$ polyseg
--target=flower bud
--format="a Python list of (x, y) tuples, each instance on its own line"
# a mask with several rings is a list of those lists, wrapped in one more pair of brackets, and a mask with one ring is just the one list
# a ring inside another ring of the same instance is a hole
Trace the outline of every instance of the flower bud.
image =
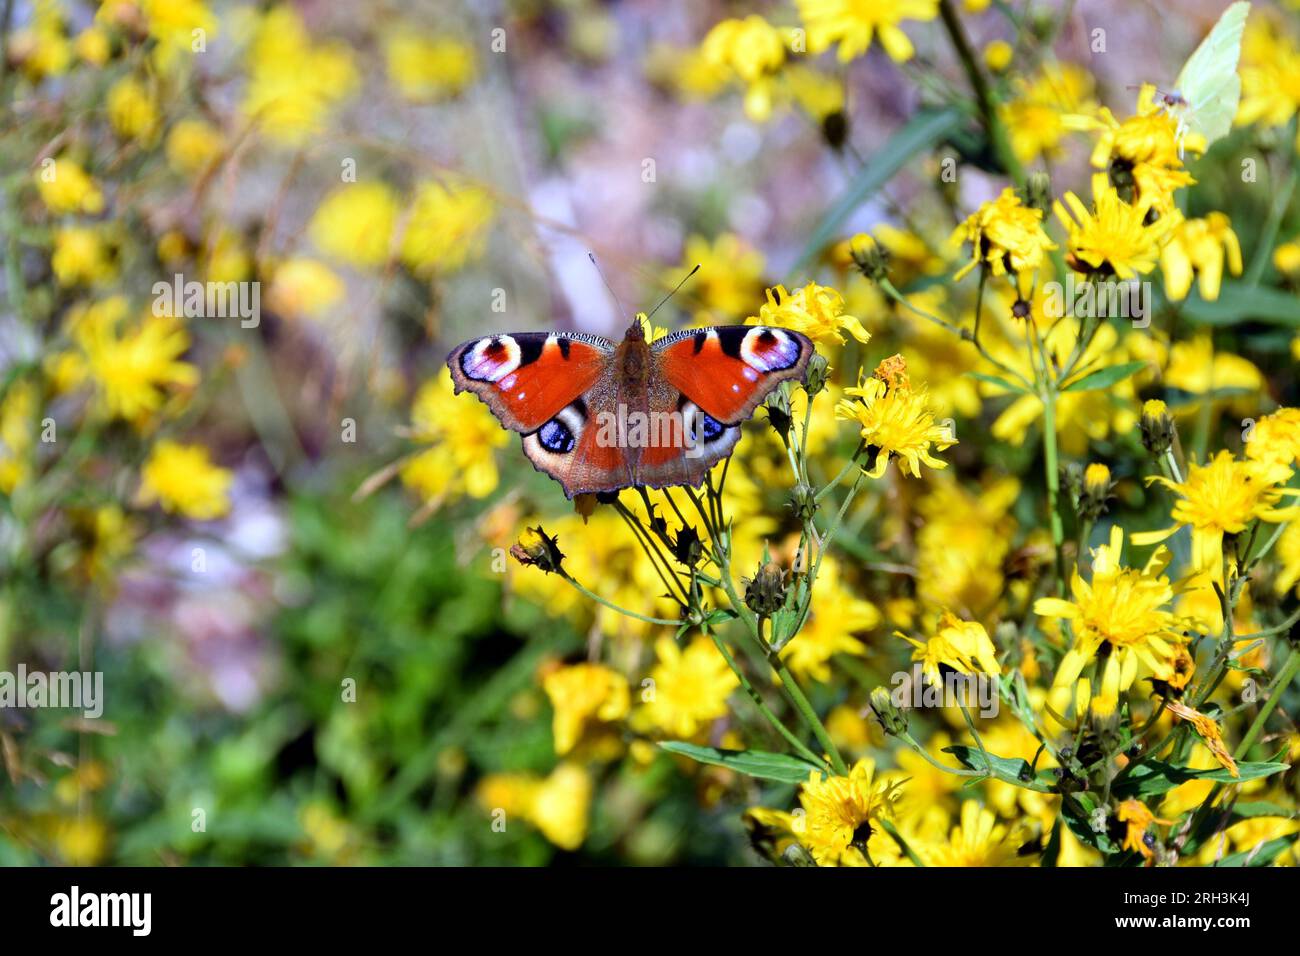
[(792, 415), (788, 396), (783, 388), (778, 388), (769, 394), (763, 406), (766, 407), (769, 424), (781, 439), (783, 443), (788, 444)]
[(548, 573), (555, 572), (562, 572), (562, 562), (565, 556), (557, 547), (557, 539), (546, 535), (540, 526), (536, 528), (528, 528), (521, 534), (518, 542), (511, 547), (510, 554), (524, 566), (535, 566)]
[(877, 282), (888, 277), (889, 252), (870, 236), (861, 236), (853, 242), (850, 253), (856, 268), (868, 279)]
[(746, 583), (745, 604), (750, 610), (762, 617), (770, 617), (784, 606), (787, 591), (784, 572), (776, 562), (769, 560), (760, 566), (754, 578)]
[(1114, 482), (1107, 466), (1100, 463), (1093, 463), (1088, 465), (1083, 474), (1081, 487), (1076, 502), (1076, 511), (1080, 518), (1087, 521), (1094, 521), (1106, 512)]
[(1175, 434), (1173, 421), (1164, 402), (1157, 400), (1150, 400), (1143, 404), (1140, 421), (1143, 444), (1152, 455), (1158, 457), (1162, 456), (1171, 448)]
[(689, 567), (694, 566), (701, 558), (703, 549), (701, 540), (694, 526), (685, 526), (678, 533), (672, 545), (672, 552), (677, 561)]
[(1026, 186), (1026, 205), (1044, 212), (1050, 208), (1052, 201), (1052, 192), (1050, 176), (1046, 172), (1036, 171), (1029, 176)]
[(798, 483), (791, 492), (790, 507), (795, 517), (801, 524), (814, 516), (817, 510), (817, 506), (813, 489), (804, 483)]
[(828, 360), (819, 353), (814, 352), (808, 364), (805, 390), (810, 400), (824, 389), (828, 378), (829, 366)]
[(908, 726), (908, 719), (906, 713), (895, 704), (889, 690), (882, 686), (878, 686), (871, 692), (869, 700), (870, 707), (887, 735), (896, 736), (907, 732)]

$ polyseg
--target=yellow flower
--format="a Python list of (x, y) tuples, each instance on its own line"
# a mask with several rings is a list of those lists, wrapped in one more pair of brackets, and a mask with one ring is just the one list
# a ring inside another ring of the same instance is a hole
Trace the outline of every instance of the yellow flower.
[(1185, 220), (1176, 227), (1161, 253), (1161, 267), (1165, 277), (1165, 292), (1171, 300), (1178, 301), (1186, 297), (1195, 275), (1201, 296), (1206, 302), (1218, 299), (1225, 258), (1231, 275), (1240, 276), (1243, 267), (1239, 243), (1227, 216), (1218, 212), (1212, 212), (1203, 218)]
[(1258, 420), (1246, 440), (1244, 450), (1247, 458), (1269, 464), (1292, 466), (1300, 459), (1300, 409), (1290, 408), (1282, 408)]
[[(1019, 160), (1027, 165), (1044, 156), (1050, 159), (1060, 155), (1060, 145), (1069, 129), (1063, 120), (1066, 115), (1090, 111), (1094, 105), (1091, 101), (1092, 77), (1086, 70), (1074, 64), (1065, 63), (1053, 66), (1044, 66), (1039, 74), (1031, 80), (1022, 80), (1018, 83), (1015, 97), (999, 109), (1009, 133), (1013, 149)], [(1008, 46), (1006, 53), (1009, 62), (1012, 49)]]
[(1162, 476), (1148, 476), (1147, 484), (1161, 484), (1179, 496), (1171, 512), (1175, 525), (1165, 530), (1131, 535), (1134, 544), (1145, 545), (1162, 541), (1184, 525), (1192, 528), (1192, 565), (1195, 570), (1208, 572), (1216, 583), (1223, 585), (1224, 534), (1240, 534), (1254, 520), (1276, 523), (1291, 520), (1300, 514), (1300, 508), (1278, 508), (1283, 497), (1300, 495), (1300, 490), (1282, 487), (1291, 477), (1291, 469), (1285, 465), (1252, 460), (1236, 461), (1230, 451), (1222, 450), (1207, 464), (1190, 463), (1185, 481), (1178, 483)]
[(383, 44), (389, 77), (401, 96), (412, 102), (435, 102), (461, 94), (475, 79), (478, 72), (477, 58), (473, 47), (461, 40), (449, 37), (434, 37), (413, 32), (404, 26), (390, 31)]
[(484, 498), (497, 488), (499, 476), (493, 452), (508, 443), (509, 433), (502, 429), (486, 407), (476, 401), (456, 397), (449, 371), (444, 369), (437, 377), (426, 382), (417, 393), (412, 408), (412, 428), (414, 440), (432, 446), (404, 464), (400, 473), (403, 482), (436, 508), (449, 496), (465, 494), (475, 498)]
[(1054, 203), (1055, 215), (1068, 233), (1067, 262), (1076, 272), (1130, 279), (1149, 272), (1155, 267), (1160, 250), (1176, 223), (1176, 216), (1164, 215), (1154, 222), (1148, 222), (1144, 207), (1125, 203), (1102, 175), (1093, 180), (1094, 206), (1090, 211), (1073, 192), (1067, 192), (1064, 198), (1069, 210), (1059, 201)]
[(914, 48), (909, 38), (898, 26), (903, 19), (926, 21), (933, 20), (938, 11), (938, 0), (886, 0), (862, 3), (857, 0), (795, 0), (801, 18), (807, 26), (809, 52), (817, 54), (838, 43), (837, 55), (840, 62), (847, 62), (865, 53), (875, 36), (894, 62), (904, 62), (912, 57)]
[(898, 785), (874, 780), (874, 762), (864, 757), (854, 765), (847, 777), (831, 776), (824, 779), (815, 771), (810, 772), (808, 780), (801, 785), (799, 799), (805, 815), (793, 830), (819, 866), (858, 866), (869, 865), (863, 849), (875, 864), (894, 862), (899, 854), (898, 846), (883, 829), (880, 822), (893, 816), (899, 795)]
[(1117, 819), (1122, 823), (1126, 823), (1127, 827), (1123, 845), (1124, 849), (1139, 853), (1148, 860), (1153, 858), (1153, 850), (1147, 844), (1145, 837), (1148, 829), (1153, 822), (1168, 826), (1172, 821), (1157, 818), (1147, 806), (1137, 799), (1128, 799), (1121, 802), (1117, 810)]
[(711, 641), (703, 636), (696, 637), (683, 649), (669, 636), (662, 636), (654, 643), (658, 662), (649, 674), (654, 696), (643, 705), (640, 719), (673, 738), (690, 739), (715, 720), (727, 714), (727, 698), (740, 682)]
[(35, 181), (42, 200), (49, 210), (57, 214), (73, 213), (77, 212), (95, 215), (103, 211), (104, 201), (102, 193), (93, 180), (78, 163), (70, 159), (60, 158), (43, 164), (35, 172)]
[(510, 816), (517, 816), (536, 827), (550, 842), (562, 849), (573, 851), (580, 847), (586, 836), (587, 822), (593, 789), (592, 779), (582, 767), (568, 762), (558, 765), (545, 780), (531, 774), (512, 773), (488, 775), (478, 784), (477, 795), (480, 806), (492, 813), (504, 811), (506, 828), (510, 825)]
[[(1300, 583), (1300, 522), (1290, 522), (1277, 542), (1277, 559), (1280, 567), (1274, 582), (1275, 592), (1280, 595)], [(1300, 586), (1296, 592), (1300, 595)]]
[(454, 183), (443, 180), (423, 183), (417, 188), (410, 217), (401, 241), (401, 260), (418, 275), (425, 276), (437, 271), (444, 274), (454, 272), (482, 253), (486, 239), (486, 231), (494, 215), (494, 202), (485, 190), (467, 183)]
[(719, 323), (732, 322), (744, 315), (763, 288), (764, 256), (734, 233), (722, 233), (711, 242), (703, 236), (691, 235), (685, 243), (681, 267), (663, 273), (663, 283), (670, 289), (676, 286), (686, 272), (698, 263), (701, 268), (688, 288), (690, 296), (704, 307), (693, 316), (697, 323)]
[(74, 44), (77, 55), (90, 66), (101, 67), (106, 63), (111, 53), (111, 45), (106, 31), (96, 25), (83, 30), (77, 37)]
[(220, 131), (209, 123), (200, 119), (186, 119), (178, 122), (172, 127), (165, 144), (165, 154), (172, 169), (181, 175), (192, 176), (206, 171), (225, 149), (224, 139)]
[(280, 315), (292, 317), (304, 316), (319, 317), (342, 298), (345, 290), (343, 281), (323, 263), (306, 257), (298, 257), (287, 260), (275, 267), (267, 295), (267, 305)]
[[(1164, 374), (1165, 385), (1198, 396), (1206, 396), (1213, 402), (1216, 392), (1226, 390), (1256, 391), (1263, 387), (1264, 377), (1258, 368), (1247, 359), (1232, 353), (1214, 351), (1211, 334), (1203, 332), (1188, 340), (1176, 342), (1170, 350)], [(1197, 402), (1190, 407), (1183, 405), (1177, 411), (1181, 414), (1188, 414), (1201, 403)], [(1243, 405), (1243, 411), (1253, 407), (1248, 399)]]
[(207, 448), (197, 445), (186, 445), (163, 439), (154, 445), (141, 471), (140, 501), (144, 504), (158, 502), (165, 511), (178, 513), (199, 520), (210, 520), (224, 516), (230, 509), (229, 491), (233, 480), (232, 472), (211, 463)]
[(309, 226), (310, 237), (321, 250), (339, 260), (363, 267), (375, 267), (387, 261), (398, 212), (398, 201), (391, 189), (382, 182), (342, 184), (323, 200), (313, 216)]
[(941, 614), (934, 634), (923, 642), (898, 633), (914, 647), (912, 660), (922, 662), (922, 671), (933, 683), (942, 683), (940, 665), (946, 665), (964, 674), (1001, 675), (1001, 667), (997, 660), (996, 650), (984, 627), (977, 622), (963, 621), (945, 608)]
[(1172, 557), (1166, 548), (1158, 548), (1141, 570), (1122, 566), (1123, 528), (1112, 526), (1109, 543), (1093, 550), (1091, 581), (1085, 581), (1076, 567), (1071, 580), (1071, 600), (1047, 597), (1036, 600), (1033, 611), (1041, 617), (1068, 619), (1072, 625), (1073, 643), (1058, 667), (1053, 686), (1074, 686), (1083, 668), (1093, 659), (1105, 660), (1104, 693), (1125, 691), (1136, 681), (1140, 665), (1161, 681), (1171, 680), (1178, 647), (1183, 641), (1178, 619), (1170, 609), (1175, 592), (1163, 572)]
[(917, 510), (924, 520), (916, 536), (917, 596), (930, 606), (957, 607), (972, 615), (989, 607), (1002, 593), (1004, 563), (1011, 550), (1011, 541), (1015, 538), (1016, 523), (1009, 513), (1020, 495), (1020, 484), (1014, 477), (1004, 477), (986, 482), (972, 491), (954, 479), (936, 476), (929, 493), (919, 502)]
[[(610, 737), (608, 724), (624, 719), (629, 711), (629, 691), (626, 677), (608, 667), (593, 662), (555, 668), (544, 677), (542, 685), (554, 711), (552, 730), (556, 756), (566, 756), (586, 738)], [(617, 735), (613, 746), (618, 747)]]
[(122, 78), (109, 89), (106, 100), (106, 109), (111, 125), (119, 137), (125, 140), (136, 140), (147, 146), (153, 142), (159, 130), (160, 120), (156, 98), (144, 84), (128, 76)]
[(1004, 40), (999, 39), (991, 42), (984, 48), (983, 57), (986, 66), (994, 72), (1001, 73), (1010, 65), (1014, 56), (1014, 49), (1011, 44)]
[(784, 73), (788, 88), (795, 102), (818, 123), (822, 123), (830, 116), (843, 113), (845, 108), (845, 86), (842, 78), (800, 65), (788, 66)]
[(833, 341), (838, 344), (844, 344), (846, 332), (863, 344), (871, 337), (856, 317), (844, 314), (844, 299), (836, 290), (811, 282), (791, 295), (780, 285), (766, 291), (767, 302), (760, 307), (759, 315), (749, 317), (745, 323), (779, 326), (803, 333), (815, 341)]
[(962, 867), (1026, 866), (1034, 861), (1035, 856), (1021, 856), (1019, 850), (1026, 840), (1019, 824), (1001, 824), (992, 812), (982, 807), (973, 799), (962, 803), (959, 825), (953, 828), (946, 841), (923, 844), (917, 848), (919, 854), (929, 866)]
[(67, 38), (63, 13), (57, 0), (38, 0), (33, 6), (31, 25), (15, 30), (8, 40), (7, 49), (0, 52), (21, 69), (31, 81), (38, 82), (47, 77), (63, 75), (71, 63), (71, 47)]
[[(140, 0), (140, 8), (146, 19), (149, 35), (156, 40), (155, 59), (161, 69), (166, 70), (172, 67), (180, 53), (198, 52), (216, 32), (217, 20), (202, 0)], [(203, 46), (196, 49), (196, 41), (200, 38)]]
[(746, 88), (745, 110), (748, 117), (757, 122), (765, 121), (771, 116), (773, 104), (773, 78), (785, 61), (786, 50), (781, 33), (760, 16), (755, 13), (743, 19), (727, 19), (715, 25), (704, 38), (700, 50), (702, 59), (716, 70), (732, 76)]
[(340, 43), (314, 44), (297, 12), (287, 3), (270, 8), (259, 20), (246, 59), (250, 75), (242, 110), (275, 142), (296, 147), (322, 131), (333, 108), (357, 86), (357, 74), (348, 48)]
[(1017, 287), (1023, 293), (1032, 285), (1033, 275), (1042, 263), (1046, 252), (1057, 248), (1043, 230), (1043, 211), (1023, 205), (1013, 189), (1007, 187), (996, 200), (986, 202), (953, 232), (954, 239), (960, 237), (972, 245), (972, 259), (954, 275), (954, 281), (958, 281), (983, 262), (988, 265), (993, 276), (1010, 275), (1017, 280)]
[(867, 648), (854, 635), (870, 630), (879, 624), (882, 616), (872, 603), (857, 597), (841, 583), (838, 566), (831, 558), (823, 558), (814, 588), (812, 610), (806, 624), (780, 653), (797, 676), (824, 682), (831, 680), (830, 660), (837, 654), (864, 656)]
[(1218, 763), (1230, 772), (1233, 777), (1240, 777), (1239, 768), (1223, 740), (1219, 724), (1212, 718), (1178, 701), (1168, 700), (1165, 708), (1178, 719), (1189, 723)]
[(93, 866), (103, 861), (108, 852), (109, 832), (103, 821), (93, 816), (78, 815), (62, 818), (57, 822), (54, 835), (55, 845), (62, 860), (72, 866)]
[(930, 455), (930, 446), (941, 451), (957, 443), (950, 428), (935, 423), (924, 389), (914, 390), (907, 377), (905, 363), (900, 355), (881, 362), (872, 378), (861, 381), (858, 386), (845, 389), (845, 394), (859, 400), (845, 399), (836, 404), (836, 418), (855, 421), (859, 427), (860, 437), (875, 454), (874, 465), (868, 470), (864, 465), (864, 471), (870, 478), (881, 478), (891, 458), (896, 459), (903, 474), (919, 477), (922, 463), (936, 469), (947, 468), (946, 463)]
[(67, 286), (99, 283), (112, 279), (116, 271), (110, 252), (99, 231), (93, 227), (79, 226), (70, 226), (58, 230), (55, 235), (55, 244), (51, 259), (51, 266), (60, 285)]
[(252, 258), (240, 234), (234, 230), (223, 226), (217, 226), (207, 237), (205, 255), (205, 279), (214, 282), (238, 282), (246, 280), (252, 273), (253, 265)]
[(170, 389), (188, 390), (198, 384), (198, 369), (179, 359), (189, 348), (189, 337), (183, 325), (174, 317), (149, 314), (134, 324), (123, 324), (127, 304), (122, 296), (115, 296), (99, 304), (70, 313), (69, 320), (72, 336), (84, 358), (84, 374), (89, 376), (96, 386), (96, 408), (102, 415), (124, 419), (139, 426), (162, 407)]
[(1274, 28), (1266, 18), (1251, 17), (1243, 43), (1240, 70), (1242, 96), (1236, 122), (1239, 126), (1255, 123), (1272, 126), (1284, 126), (1300, 111), (1300, 50), (1290, 36)]
[(37, 387), (27, 379), (19, 379), (9, 387), (0, 403), (0, 492), (11, 496), (16, 488), (30, 480), (32, 466), (30, 453), (35, 444), (37, 433), (36, 421), (39, 399)]

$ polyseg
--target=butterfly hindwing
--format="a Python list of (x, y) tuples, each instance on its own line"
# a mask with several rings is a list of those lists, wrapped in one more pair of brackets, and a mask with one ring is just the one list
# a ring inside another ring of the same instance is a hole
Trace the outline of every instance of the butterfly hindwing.
[(600, 424), (608, 411), (610, 389), (598, 386), (568, 405), (536, 431), (523, 437), (523, 450), (534, 467), (558, 481), (569, 498), (584, 492), (612, 491), (633, 484), (634, 474), (626, 449), (613, 442), (602, 440)]
[(594, 335), (535, 332), (494, 335), (471, 340), (454, 349), (447, 360), (456, 391), (470, 390), (483, 400), (506, 428), (527, 434), (540, 430), (598, 382), (608, 372), (614, 349), (613, 343)]
[(694, 403), (707, 415), (723, 425), (736, 425), (748, 418), (775, 386), (786, 380), (805, 380), (808, 363), (814, 351), (811, 340), (799, 332), (766, 326), (726, 326), (679, 331), (651, 345), (662, 378)]

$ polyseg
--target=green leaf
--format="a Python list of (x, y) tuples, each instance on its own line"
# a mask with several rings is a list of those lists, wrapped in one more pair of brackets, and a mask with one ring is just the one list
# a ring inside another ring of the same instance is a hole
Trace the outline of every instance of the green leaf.
[(995, 375), (988, 374), (971, 371), (966, 373), (971, 377), (976, 379), (996, 386), (1017, 394), (1029, 394), (1022, 386)]
[(850, 183), (845, 191), (826, 212), (814, 230), (791, 274), (796, 276), (804, 271), (855, 210), (887, 183), (918, 154), (930, 149), (959, 127), (965, 115), (955, 107), (936, 111), (920, 111), (876, 152)]
[(1259, 844), (1250, 850), (1238, 852), (1227, 856), (1212, 865), (1216, 867), (1239, 867), (1243, 866), (1260, 867), (1269, 865), (1274, 859), (1293, 844), (1294, 840), (1293, 836), (1285, 836)]
[(1189, 298), (1181, 307), (1181, 314), (1196, 324), (1226, 326), (1253, 320), (1300, 329), (1300, 307), (1294, 294), (1272, 288), (1225, 282), (1222, 286), (1217, 300), (1210, 302), (1198, 298)]
[(1102, 389), (1110, 387), (1123, 380), (1145, 367), (1148, 363), (1141, 361), (1135, 361), (1107, 367), (1089, 373), (1065, 386), (1061, 391), (1081, 391)]
[(1112, 855), (1120, 852), (1120, 847), (1110, 837), (1106, 831), (1096, 832), (1092, 826), (1092, 815), (1097, 805), (1088, 793), (1080, 793), (1076, 795), (1065, 794), (1061, 806), (1061, 815), (1070, 831), (1083, 843), (1107, 855)]
[(1184, 783), (1203, 780), (1224, 783), (1240, 783), (1268, 776), (1286, 770), (1290, 765), (1279, 762), (1246, 762), (1237, 764), (1240, 776), (1234, 778), (1229, 771), (1223, 768), (1208, 770), (1191, 770), (1156, 761), (1149, 761), (1138, 765), (1121, 780), (1117, 781), (1113, 789), (1116, 796), (1142, 798), (1162, 794)]
[(824, 769), (794, 756), (754, 750), (737, 751), (701, 746), (681, 741), (669, 741), (658, 744), (662, 748), (673, 753), (688, 757), (702, 763), (723, 767), (753, 777), (788, 783), (802, 783), (807, 781), (810, 771), (825, 773)]
[(1041, 773), (1035, 777), (1028, 762), (1019, 758), (1005, 758), (989, 753), (987, 764), (979, 748), (962, 745), (955, 745), (943, 749), (945, 753), (950, 753), (964, 766), (969, 769), (984, 771), (1000, 780), (1022, 788), (1040, 792), (1050, 792), (1051, 788), (1050, 778)]

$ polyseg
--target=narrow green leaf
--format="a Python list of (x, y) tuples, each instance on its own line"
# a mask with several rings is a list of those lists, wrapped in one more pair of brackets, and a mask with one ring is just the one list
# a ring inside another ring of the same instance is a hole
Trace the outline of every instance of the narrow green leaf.
[(1193, 770), (1177, 767), (1158, 761), (1149, 761), (1141, 764), (1114, 785), (1113, 790), (1116, 796), (1141, 798), (1162, 794), (1181, 784), (1193, 781), (1210, 781), (1224, 783), (1240, 783), (1268, 776), (1286, 770), (1290, 765), (1279, 762), (1246, 762), (1237, 764), (1240, 776), (1234, 778), (1229, 771), (1223, 768), (1207, 770)]
[(824, 773), (823, 769), (799, 758), (787, 755), (753, 750), (738, 751), (701, 746), (682, 741), (668, 741), (658, 744), (661, 748), (706, 764), (724, 767), (749, 776), (787, 783), (802, 783), (807, 781), (810, 771)]
[(1240, 867), (1245, 866), (1258, 867), (1267, 866), (1279, 855), (1293, 844), (1294, 839), (1291, 835), (1274, 839), (1258, 845), (1250, 850), (1238, 852), (1227, 856), (1213, 864), (1216, 867)]
[(1294, 294), (1268, 287), (1252, 287), (1243, 283), (1224, 282), (1217, 300), (1208, 302), (1193, 296), (1181, 305), (1181, 314), (1196, 324), (1226, 326), (1254, 320), (1294, 328), (1300, 328), (1300, 303)]
[(1135, 361), (1107, 367), (1089, 373), (1065, 386), (1061, 391), (1081, 391), (1102, 389), (1110, 387), (1146, 367), (1147, 363), (1142, 361)]
[(1042, 774), (1035, 776), (1028, 761), (1018, 758), (1005, 758), (989, 753), (987, 764), (984, 759), (984, 755), (978, 748), (964, 745), (957, 745), (944, 748), (944, 752), (952, 754), (964, 766), (969, 769), (985, 771), (1000, 780), (1022, 788), (1040, 792), (1050, 792), (1050, 780)]
[(930, 149), (959, 127), (965, 115), (955, 107), (936, 111), (920, 111), (878, 150), (849, 184), (846, 190), (826, 212), (812, 234), (791, 274), (797, 276), (804, 271), (855, 210), (887, 183), (918, 154)]
[(1016, 394), (1029, 394), (1022, 386), (1011, 382), (1001, 377), (994, 375), (971, 371), (966, 373), (971, 377), (976, 379), (999, 387)]

